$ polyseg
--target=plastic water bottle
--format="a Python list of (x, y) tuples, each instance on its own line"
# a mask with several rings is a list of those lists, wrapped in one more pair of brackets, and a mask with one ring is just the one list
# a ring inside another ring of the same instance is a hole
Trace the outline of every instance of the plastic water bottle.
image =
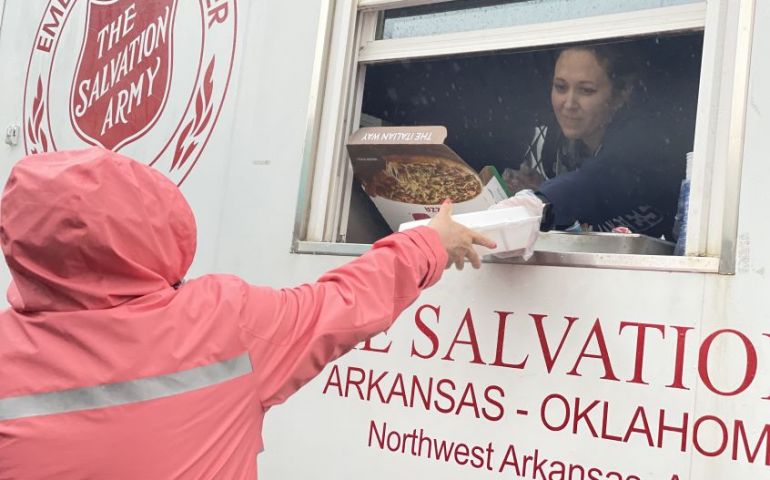
[(681, 181), (680, 193), (678, 201), (677, 213), (674, 220), (674, 232), (677, 236), (676, 244), (674, 250), (674, 254), (679, 256), (684, 255), (685, 250), (687, 227), (687, 214), (689, 206), (690, 182), (693, 159), (693, 153), (689, 151), (686, 155), (686, 177)]

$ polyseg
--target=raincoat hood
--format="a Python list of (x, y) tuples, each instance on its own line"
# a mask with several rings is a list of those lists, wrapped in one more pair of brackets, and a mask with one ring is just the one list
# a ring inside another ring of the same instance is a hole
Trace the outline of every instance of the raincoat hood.
[(192, 261), (196, 246), (196, 228), (192, 211), (176, 185), (154, 169), (124, 156), (99, 148), (84, 150), (56, 152), (25, 157), (14, 166), (4, 190), (0, 207), (0, 243), (13, 278), (6, 297), (14, 310), (27, 312), (44, 311), (67, 311), (110, 308), (135, 298), (170, 287), (182, 280)]

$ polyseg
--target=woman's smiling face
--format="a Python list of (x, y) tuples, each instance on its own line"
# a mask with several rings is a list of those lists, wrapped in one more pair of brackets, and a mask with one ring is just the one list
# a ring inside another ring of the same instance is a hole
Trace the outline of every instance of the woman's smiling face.
[(622, 102), (614, 95), (612, 83), (605, 69), (591, 50), (573, 48), (562, 51), (556, 62), (551, 94), (552, 107), (564, 135), (571, 140), (582, 140), (594, 153), (601, 144), (606, 128)]

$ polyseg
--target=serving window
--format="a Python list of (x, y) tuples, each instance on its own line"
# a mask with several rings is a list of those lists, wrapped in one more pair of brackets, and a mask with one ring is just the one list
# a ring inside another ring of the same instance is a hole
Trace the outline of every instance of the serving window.
[[(311, 137), (305, 154), (314, 167), (301, 194), (295, 248), (299, 252), (354, 254), (392, 231), (354, 174), (344, 145), (351, 134), (363, 126), (446, 126), (446, 144), (476, 172), (493, 167), (509, 194), (528, 187), (550, 202), (558, 216), (552, 232), (541, 234), (532, 263), (670, 270), (729, 271), (731, 251), (725, 255), (723, 237), (736, 234), (724, 220), (737, 206), (736, 158), (719, 158), (719, 149), (736, 151), (726, 134), (722, 140), (707, 133), (717, 125), (742, 126), (728, 115), (740, 104), (741, 77), (719, 68), (734, 61), (737, 74), (744, 54), (721, 58), (724, 46), (741, 42), (739, 24), (751, 18), (735, 3), (685, 0), (583, 1), (567, 0), (524, 1), (480, 0), (429, 2), (361, 0), (350, 15), (349, 1), (329, 4), (329, 24), (334, 25), (323, 51), (318, 51), (320, 102), (311, 104)], [(714, 173), (721, 170), (734, 176), (719, 180)]]

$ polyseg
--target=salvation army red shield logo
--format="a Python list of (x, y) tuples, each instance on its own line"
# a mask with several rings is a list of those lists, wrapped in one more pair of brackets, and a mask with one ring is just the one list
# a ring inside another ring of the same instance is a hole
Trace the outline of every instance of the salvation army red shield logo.
[(24, 100), (24, 140), (27, 154), (97, 145), (152, 164), (179, 184), (183, 182), (197, 162), (217, 124), (229, 85), (235, 53), (237, 21), (236, 0), (50, 0), (40, 22), (30, 56)]
[[(151, 8), (137, 9), (135, 0), (119, 0), (108, 3), (89, 1), (83, 42), (71, 89), (70, 112), (72, 123), (77, 133), (84, 141), (110, 149), (116, 149), (136, 138), (155, 123), (167, 97), (171, 71), (175, 0), (153, 0)], [(116, 16), (114, 12), (125, 12)]]

